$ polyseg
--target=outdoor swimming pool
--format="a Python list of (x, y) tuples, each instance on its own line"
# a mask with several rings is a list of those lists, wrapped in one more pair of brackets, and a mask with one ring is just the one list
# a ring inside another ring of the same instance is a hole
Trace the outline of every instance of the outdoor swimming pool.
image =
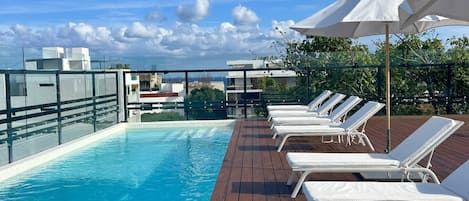
[(60, 158), (4, 181), (0, 185), (0, 200), (49, 201), (67, 201), (99, 200), (103, 201), (134, 200), (144, 201), (149, 200), (209, 200), (230, 138), (233, 131), (233, 123), (200, 126), (192, 124), (182, 125), (171, 123), (172, 127), (157, 127), (151, 126), (147, 128), (129, 127), (87, 147), (65, 155)]

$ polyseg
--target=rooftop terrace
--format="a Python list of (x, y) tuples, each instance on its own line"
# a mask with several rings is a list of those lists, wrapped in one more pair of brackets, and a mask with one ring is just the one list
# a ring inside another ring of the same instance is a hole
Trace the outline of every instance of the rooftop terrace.
[[(249, 201), (253, 200), (260, 201), (285, 201), (289, 200), (304, 201), (305, 197), (300, 193), (296, 199), (290, 199), (292, 188), (285, 185), (291, 171), (285, 159), (286, 152), (369, 152), (369, 148), (356, 145), (345, 147), (341, 144), (321, 144), (319, 138), (310, 137), (292, 138), (286, 146), (286, 151), (276, 152), (269, 124), (265, 119), (238, 120), (221, 169), (218, 178), (211, 200), (216, 201)], [(435, 172), (442, 181), (455, 169), (469, 158), (469, 123), (469, 115), (450, 115), (446, 117), (463, 121), (467, 123), (436, 149), (432, 163)], [(395, 146), (399, 143), (430, 117), (428, 116), (393, 116), (392, 121), (392, 145)], [(385, 149), (385, 132), (386, 124), (385, 117), (377, 116), (368, 121), (367, 132), (378, 153)], [(361, 176), (357, 174), (311, 174), (307, 180), (362, 180)]]

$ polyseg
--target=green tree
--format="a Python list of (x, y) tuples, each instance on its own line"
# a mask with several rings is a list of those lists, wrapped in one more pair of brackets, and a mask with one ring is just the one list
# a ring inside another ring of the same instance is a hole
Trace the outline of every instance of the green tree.
[(192, 90), (189, 97), (188, 98), (189, 101), (202, 101), (200, 102), (207, 101), (221, 101), (225, 100), (225, 96), (224, 92), (218, 89), (214, 89), (207, 86), (205, 86), (200, 88), (194, 89)]
[[(469, 71), (467, 66), (469, 62), (469, 38), (465, 37), (448, 39), (445, 45), (434, 32), (428, 32), (416, 35), (410, 34), (402, 34), (396, 35), (397, 39), (390, 44), (391, 54), (391, 92), (393, 99), (393, 113), (398, 114), (419, 114), (440, 113), (446, 111), (451, 111), (454, 106), (456, 111), (468, 112), (468, 104), (453, 104), (435, 100), (446, 95), (464, 96), (469, 93)], [(384, 41), (374, 42), (377, 47), (376, 52), (370, 52), (367, 46), (356, 42), (350, 39), (319, 37), (311, 37), (306, 40), (299, 42), (292, 42), (285, 46), (286, 48), (284, 59), (289, 68), (295, 70), (299, 76), (296, 90), (289, 90), (289, 93), (299, 92), (304, 94), (308, 86), (313, 97), (325, 89), (329, 89), (350, 95), (356, 95), (370, 99), (378, 95), (379, 99), (384, 98), (384, 92), (378, 93), (377, 89), (384, 91), (385, 85), (383, 68), (385, 59), (384, 50)], [(402, 105), (397, 103), (404, 103), (410, 99), (427, 103), (418, 105)], [(362, 68), (369, 65), (383, 67)], [(427, 98), (416, 99), (423, 96), (427, 96)], [(383, 81), (377, 82), (379, 77)], [(310, 85), (304, 85), (309, 81)], [(448, 66), (438, 64), (448, 64)]]
[(347, 38), (334, 38), (315, 36), (301, 42), (293, 42), (288, 45), (285, 58), (289, 67), (297, 72), (300, 77), (298, 80), (297, 87), (302, 89), (295, 91), (306, 91), (306, 83), (309, 79), (311, 94), (316, 95), (326, 89), (332, 89), (344, 93), (361, 96), (375, 96), (376, 92), (376, 86), (375, 78), (378, 70), (369, 68), (351, 69), (343, 69), (337, 68), (343, 66), (356, 66), (375, 65), (379, 62), (369, 51), (367, 46), (353, 41)]
[(226, 109), (226, 105), (224, 105), (225, 95), (223, 91), (216, 89), (211, 88), (207, 86), (202, 87), (197, 89), (193, 89), (190, 94), (190, 96), (186, 99), (185, 103), (185, 107), (190, 119), (226, 119), (227, 115)]
[[(445, 49), (442, 41), (430, 33), (424, 33), (419, 35), (411, 34), (396, 35), (400, 39), (390, 46), (391, 52), (391, 66), (406, 65), (411, 65), (413, 67), (393, 68), (391, 72), (391, 96), (397, 98), (408, 97), (406, 98), (428, 96), (433, 97), (437, 95), (436, 92), (444, 91), (446, 84), (446, 73), (441, 73), (444, 69), (433, 67), (415, 67), (415, 65), (426, 64), (437, 64), (445, 62)], [(384, 43), (378, 43), (378, 49), (377, 54), (379, 58), (384, 58)], [(406, 114), (405, 109), (399, 109), (399, 107), (406, 107), (401, 105), (393, 105), (393, 111), (401, 111), (401, 114)], [(433, 101), (432, 106), (434, 111), (438, 111), (440, 110), (437, 102)]]
[[(452, 89), (451, 94), (458, 96), (467, 96), (469, 93), (469, 70), (467, 66), (469, 62), (469, 38), (465, 36), (461, 38), (456, 38), (454, 37), (448, 40), (450, 47), (447, 51), (447, 59), (449, 63), (453, 63), (456, 65), (452, 69)], [(456, 112), (469, 113), (469, 108), (468, 104), (453, 105)]]

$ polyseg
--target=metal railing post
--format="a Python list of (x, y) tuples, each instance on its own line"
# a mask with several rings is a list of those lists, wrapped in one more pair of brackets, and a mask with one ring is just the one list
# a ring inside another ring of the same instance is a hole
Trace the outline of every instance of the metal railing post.
[[(186, 100), (189, 96), (189, 82), (188, 73), (186, 70), (185, 75), (185, 98)], [(185, 108), (185, 112), (186, 120), (189, 120), (189, 110), (188, 112)], [(184, 101), (184, 105), (185, 103), (187, 101)]]
[(96, 126), (96, 119), (97, 121), (96, 112), (96, 83), (95, 78), (96, 80), (96, 74), (94, 73), (92, 73), (92, 96), (93, 112), (93, 129), (95, 133), (97, 131)]
[(451, 114), (453, 111), (452, 102), (453, 104), (452, 95), (452, 82), (453, 76), (452, 67), (455, 67), (451, 65), (448, 65), (446, 66), (447, 68), (446, 93), (447, 98), (446, 103), (446, 112), (447, 114)]
[(306, 74), (307, 78), (306, 97), (306, 101), (303, 102), (306, 104), (310, 101), (311, 97), (311, 71), (308, 67), (307, 70), (307, 76)]
[(117, 115), (116, 113), (116, 123), (119, 123), (120, 117), (120, 103), (119, 86), (119, 71), (116, 71), (115, 76), (115, 84), (116, 100), (116, 105), (117, 103), (116, 111)]
[(12, 163), (13, 161), (13, 151), (12, 146), (13, 140), (12, 125), (11, 98), (10, 73), (5, 73), (5, 82), (6, 108), (7, 128), (7, 138), (8, 158), (8, 163)]
[(246, 70), (243, 70), (243, 78), (244, 86), (243, 99), (244, 115), (245, 120), (247, 117), (247, 74)]
[[(128, 102), (128, 95), (126, 81), (126, 76), (127, 72), (125, 70), (123, 73), (123, 82), (124, 88), (123, 92), (124, 104), (124, 121), (127, 122), (128, 120), (128, 110), (127, 106)], [(132, 76), (131, 72), (130, 75)]]
[(61, 103), (60, 84), (60, 73), (58, 72), (54, 75), (56, 75), (56, 92), (57, 110), (57, 125), (58, 143), (59, 145), (62, 144), (62, 124), (61, 107)]

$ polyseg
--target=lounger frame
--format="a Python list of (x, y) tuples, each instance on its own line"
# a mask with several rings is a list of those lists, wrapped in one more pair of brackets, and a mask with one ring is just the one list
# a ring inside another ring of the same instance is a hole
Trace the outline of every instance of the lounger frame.
[(339, 126), (334, 128), (342, 128), (343, 130), (336, 132), (325, 132), (312, 130), (307, 132), (297, 133), (299, 132), (292, 132), (280, 135), (274, 129), (274, 134), (273, 138), (280, 136), (281, 140), (279, 141), (278, 138), (276, 142), (277, 148), (277, 152), (281, 151), (290, 137), (311, 137), (318, 136), (316, 137), (335, 136), (343, 136), (347, 138), (346, 146), (351, 145), (354, 138), (357, 137), (358, 139), (358, 143), (364, 146), (368, 145), (372, 151), (375, 151), (374, 147), (365, 132), (366, 124), (369, 118), (370, 118), (376, 113), (384, 107), (384, 104), (376, 102), (370, 101), (358, 111), (343, 123)]
[[(301, 174), (295, 187), (290, 197), (295, 199), (307, 176), (312, 173), (352, 173), (371, 172), (400, 173), (404, 176), (407, 176), (412, 173), (420, 173), (424, 175), (422, 179), (424, 181), (428, 179), (436, 183), (440, 183), (439, 179), (431, 169), (431, 161), (435, 148), (462, 126), (465, 122), (453, 120), (454, 125), (447, 130), (440, 136), (436, 136), (428, 140), (432, 140), (429, 145), (428, 141), (424, 144), (428, 146), (418, 150), (418, 153), (412, 154), (404, 161), (400, 161), (400, 165), (396, 166), (370, 167), (344, 167), (346, 166), (338, 167), (292, 167), (292, 174), (288, 180), (286, 185), (292, 185), (297, 173)], [(426, 157), (428, 157), (428, 159), (426, 167), (419, 167), (418, 163)], [(383, 155), (387, 155), (387, 153), (383, 153)]]

